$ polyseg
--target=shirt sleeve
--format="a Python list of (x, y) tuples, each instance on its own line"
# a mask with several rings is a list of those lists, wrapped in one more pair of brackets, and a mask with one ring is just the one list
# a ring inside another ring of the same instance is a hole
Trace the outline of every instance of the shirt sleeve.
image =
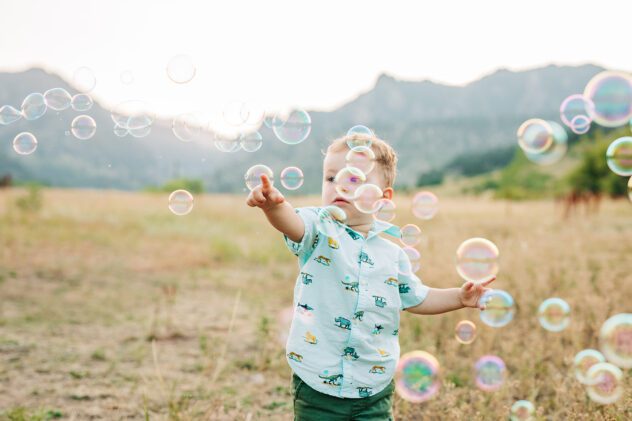
[(318, 212), (318, 208), (307, 207), (309, 208), (297, 208), (295, 211), (303, 221), (305, 229), (304, 234), (300, 242), (295, 242), (284, 235), (285, 243), (290, 251), (299, 258), (301, 266), (308, 260), (318, 243), (319, 237), (317, 228)]
[(401, 310), (403, 310), (418, 305), (424, 301), (429, 291), (429, 287), (425, 286), (412, 270), (410, 261), (408, 256), (404, 251), (400, 249), (399, 256), (399, 266), (400, 270), (398, 276), (398, 285), (401, 304)]

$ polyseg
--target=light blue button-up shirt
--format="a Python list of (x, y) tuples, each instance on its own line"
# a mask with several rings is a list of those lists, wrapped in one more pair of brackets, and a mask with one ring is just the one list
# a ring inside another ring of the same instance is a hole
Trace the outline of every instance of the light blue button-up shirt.
[(398, 338), (400, 311), (419, 304), (424, 300), (429, 290), (412, 271), (401, 269), (411, 266), (408, 256), (398, 245), (377, 235), (382, 233), (400, 237), (398, 226), (376, 220), (366, 238), (347, 226), (338, 238), (325, 237), (317, 228), (319, 208), (308, 207), (295, 210), (305, 223), (305, 233), (299, 244), (285, 238), (290, 250), (298, 257), (300, 270), (294, 289), (294, 314), (286, 346), (287, 360), (293, 371), (308, 385), (317, 391), (337, 397), (352, 398), (367, 397), (380, 392), (391, 382), (400, 353)]

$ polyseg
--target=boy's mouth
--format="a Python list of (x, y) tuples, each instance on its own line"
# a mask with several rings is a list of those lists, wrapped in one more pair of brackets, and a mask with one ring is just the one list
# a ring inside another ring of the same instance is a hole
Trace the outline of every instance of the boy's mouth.
[(351, 203), (347, 200), (340, 197), (336, 197), (332, 203), (334, 205), (350, 204)]

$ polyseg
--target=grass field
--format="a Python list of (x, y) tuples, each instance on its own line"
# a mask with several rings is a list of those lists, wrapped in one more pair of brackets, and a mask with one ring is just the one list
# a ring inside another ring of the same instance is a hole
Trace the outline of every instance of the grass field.
[[(44, 190), (41, 211), (15, 205), (27, 193), (18, 189), (0, 191), (0, 419), (17, 420), (71, 419), (232, 420), (291, 420), (290, 372), (280, 339), (284, 326), (278, 314), (290, 305), (298, 264), (259, 212), (244, 206), (244, 196), (197, 196), (193, 213), (181, 218), (168, 212), (165, 195), (96, 191)], [(398, 420), (507, 420), (511, 404), (521, 398), (534, 402), (540, 420), (571, 420), (632, 419), (632, 381), (626, 372), (626, 392), (616, 405), (603, 406), (592, 403), (571, 373), (572, 358), (580, 349), (598, 347), (597, 336), (601, 324), (612, 314), (632, 311), (632, 206), (628, 201), (604, 202), (598, 215), (579, 214), (564, 222), (553, 202), (512, 203), (479, 199), (442, 199), (440, 212), (434, 220), (419, 223), (427, 239), (421, 244), (423, 282), (434, 287), (461, 286), (454, 265), (454, 251), (463, 240), (479, 235), (495, 242), (501, 251), (501, 268), (495, 287), (509, 291), (518, 303), (515, 321), (502, 329), (492, 329), (480, 323), (476, 310), (470, 309), (438, 316), (414, 316), (404, 312), (400, 334), (402, 353), (420, 348), (436, 355), (443, 369), (443, 387), (436, 398), (420, 406), (395, 398), (395, 413)], [(510, 374), (502, 390), (487, 394), (474, 388), (471, 366), (483, 354), (496, 354), (505, 360)], [(547, 297), (565, 298), (572, 307), (572, 323), (563, 333), (543, 331), (534, 315), (538, 306)], [(461, 345), (453, 338), (454, 325), (467, 317), (479, 326), (479, 336), (472, 345)], [(414, 222), (407, 197), (398, 199), (398, 224)], [(314, 198), (291, 199), (295, 205), (317, 204)]]

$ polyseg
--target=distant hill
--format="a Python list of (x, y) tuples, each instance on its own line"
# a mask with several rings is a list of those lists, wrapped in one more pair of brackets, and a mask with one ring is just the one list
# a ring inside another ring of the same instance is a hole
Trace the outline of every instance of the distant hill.
[[(268, 128), (262, 127), (264, 146), (255, 153), (240, 152), (229, 154), (220, 152), (213, 147), (210, 133), (207, 141), (199, 143), (183, 143), (178, 141), (170, 130), (170, 121), (156, 121), (149, 137), (138, 139), (129, 137), (119, 138), (112, 133), (113, 125), (109, 112), (97, 104), (88, 112), (97, 122), (97, 133), (92, 140), (80, 141), (67, 134), (72, 118), (79, 113), (69, 110), (59, 113), (49, 110), (44, 117), (30, 122), (22, 120), (7, 126), (0, 126), (0, 174), (11, 173), (19, 180), (35, 180), (54, 186), (135, 189), (161, 184), (175, 177), (201, 178), (209, 191), (234, 192), (243, 191), (243, 173), (253, 164), (264, 163), (272, 167), (277, 174), (287, 165), (296, 165), (304, 170), (306, 181), (301, 193), (318, 192), (323, 151), (331, 139), (343, 135), (352, 125), (363, 124), (373, 128), (377, 135), (391, 142), (398, 152), (400, 159), (398, 186), (413, 185), (420, 174), (442, 167), (459, 155), (482, 152), (515, 144), (515, 130), (521, 122), (532, 116), (559, 120), (558, 110), (561, 101), (570, 94), (581, 92), (590, 78), (604, 69), (593, 65), (574, 66), (551, 66), (520, 72), (501, 70), (462, 87), (441, 85), (430, 81), (401, 81), (387, 75), (380, 76), (371, 90), (331, 112), (310, 112), (313, 123), (311, 136), (302, 144), (291, 146), (279, 142)], [(16, 73), (0, 73), (0, 105), (8, 104), (18, 108), (25, 96), (32, 92), (43, 92), (54, 87), (63, 87), (73, 94), (77, 91), (59, 77), (39, 69)], [(38, 150), (31, 156), (17, 156), (10, 147), (13, 136), (22, 131), (32, 131), (39, 140)]]

